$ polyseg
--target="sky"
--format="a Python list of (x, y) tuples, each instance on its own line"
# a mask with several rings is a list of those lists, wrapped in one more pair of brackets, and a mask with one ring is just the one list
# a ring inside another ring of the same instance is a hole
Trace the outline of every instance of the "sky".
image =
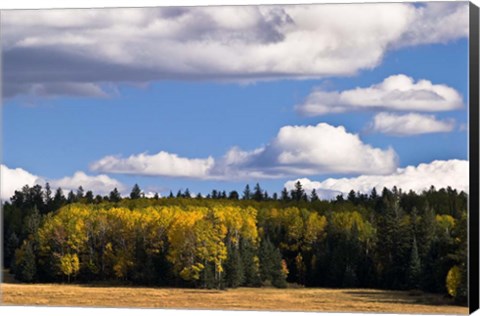
[(246, 185), (258, 183), (271, 194), (300, 181), (307, 190), (316, 189), (324, 199), (354, 190), (367, 193), (373, 188), (394, 187), (420, 192), (432, 185), (468, 191), (468, 2), (447, 3), (387, 3), (383, 4), (208, 7), (175, 8), (2, 11), (1, 27), (3, 68), (1, 198), (5, 200), (24, 185), (46, 184), (69, 191), (80, 186), (97, 194), (106, 194), (116, 187), (126, 196), (137, 182), (147, 195), (188, 189), (205, 195), (213, 189), (241, 192)]

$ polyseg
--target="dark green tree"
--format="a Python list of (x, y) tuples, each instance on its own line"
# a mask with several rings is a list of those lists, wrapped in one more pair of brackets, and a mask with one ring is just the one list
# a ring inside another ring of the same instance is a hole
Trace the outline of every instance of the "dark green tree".
[(117, 188), (115, 188), (110, 192), (109, 197), (109, 201), (115, 203), (119, 202), (121, 200), (121, 196)]
[(242, 285), (245, 280), (243, 264), (241, 256), (238, 248), (234, 245), (228, 245), (227, 248), (228, 257), (225, 264), (226, 280), (226, 286), (228, 287), (235, 288)]
[(84, 196), (84, 190), (82, 186), (79, 186), (77, 190), (76, 196), (76, 200), (78, 201), (81, 200)]
[(243, 192), (243, 200), (250, 200), (252, 198), (251, 193), (250, 186), (247, 184), (245, 187), (245, 188)]
[(36, 267), (36, 258), (35, 253), (33, 247), (33, 242), (29, 240), (26, 240), (20, 249), (16, 251), (15, 258), (15, 278), (21, 281), (30, 283), (36, 281), (37, 268)]
[(259, 184), (260, 183), (256, 183), (255, 188), (254, 186), (254, 190), (253, 197), (252, 198), (257, 201), (259, 201), (263, 200), (264, 194), (263, 196), (263, 192)]
[(283, 288), (287, 287), (286, 276), (283, 271), (282, 262), (282, 257), (279, 249), (272, 244), (269, 239), (262, 240), (259, 251), (260, 269), (260, 273), (261, 279), (263, 283), (267, 282), (276, 287)]
[(228, 199), (233, 200), (237, 200), (239, 199), (239, 195), (237, 191), (233, 190), (235, 191), (231, 191), (229, 194)]
[(133, 200), (134, 199), (140, 199), (141, 197), (142, 192), (138, 184), (134, 184), (133, 188), (132, 189), (130, 194), (130, 198)]
[(409, 268), (408, 269), (408, 279), (409, 287), (413, 289), (419, 288), (420, 284), (420, 279), (422, 270), (421, 269), (421, 263), (420, 258), (418, 254), (418, 250), (417, 245), (416, 238), (414, 237), (412, 245)]
[(85, 200), (87, 204), (91, 204), (95, 201), (94, 200), (93, 192), (90, 190), (86, 192), (85, 196)]

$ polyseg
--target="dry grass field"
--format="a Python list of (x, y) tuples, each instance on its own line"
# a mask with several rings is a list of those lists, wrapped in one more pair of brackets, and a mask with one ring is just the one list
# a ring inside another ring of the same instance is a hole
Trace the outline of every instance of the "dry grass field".
[(450, 305), (442, 296), (409, 292), (362, 289), (303, 289), (244, 288), (230, 289), (225, 291), (188, 289), (96, 286), (53, 284), (32, 285), (9, 283), (2, 283), (0, 288), (2, 292), (2, 304), (7, 305), (85, 306), (114, 307), (169, 308), (196, 309), (264, 310), (287, 311), (314, 311), (329, 312), (338, 311), (375, 312), (429, 314), (467, 314), (469, 310), (465, 307)]

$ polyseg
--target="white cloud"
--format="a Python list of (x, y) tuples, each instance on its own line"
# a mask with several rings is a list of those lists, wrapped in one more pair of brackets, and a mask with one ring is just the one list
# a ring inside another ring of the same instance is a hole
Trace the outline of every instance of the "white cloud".
[(52, 188), (56, 188), (60, 187), (64, 192), (68, 192), (72, 189), (75, 193), (79, 186), (82, 186), (85, 192), (91, 190), (94, 194), (98, 194), (103, 195), (107, 194), (115, 188), (116, 188), (121, 192), (126, 189), (122, 183), (115, 179), (111, 178), (106, 175), (88, 175), (81, 171), (77, 171), (70, 177), (66, 177), (59, 179), (52, 179), (48, 180)]
[(395, 187), (400, 188), (404, 191), (412, 190), (419, 193), (430, 188), (432, 184), (437, 188), (445, 188), (448, 186), (458, 190), (468, 192), (469, 187), (469, 165), (468, 161), (462, 160), (449, 160), (445, 161), (437, 160), (430, 163), (423, 163), (416, 166), (409, 166), (405, 168), (399, 168), (393, 173), (389, 175), (363, 175), (358, 177), (348, 178), (330, 178), (321, 182), (315, 181), (305, 178), (289, 181), (284, 184), (287, 189), (292, 189), (297, 181), (301, 182), (303, 187), (308, 191), (314, 189), (329, 193), (331, 197), (336, 196), (338, 192), (346, 194), (352, 190), (363, 193), (369, 193), (374, 186), (379, 193), (385, 187), (389, 189)]
[(382, 112), (375, 115), (372, 124), (372, 129), (377, 132), (383, 133), (396, 136), (406, 136), (430, 133), (447, 132), (453, 131), (455, 127), (455, 122), (453, 119), (437, 120), (434, 115), (426, 115), (414, 113), (410, 113), (403, 115), (398, 115), (390, 113), (386, 113)]
[(11, 198), (16, 190), (20, 190), (26, 185), (31, 187), (37, 184), (44, 186), (47, 181), (53, 190), (59, 187), (61, 187), (65, 195), (71, 190), (76, 191), (80, 185), (83, 187), (85, 191), (92, 190), (96, 194), (107, 194), (116, 187), (120, 191), (125, 191), (125, 186), (119, 181), (109, 177), (106, 175), (95, 175), (97, 176), (88, 175), (80, 171), (75, 172), (73, 176), (59, 179), (48, 179), (33, 174), (21, 168), (11, 169), (2, 164), (0, 167), (1, 184), (0, 182), (0, 198), (5, 201)]
[(363, 69), (372, 69), (380, 64), (386, 51), (403, 46), (433, 43), (443, 43), (460, 38), (466, 38), (468, 34), (468, 2), (416, 5), (406, 3), (264, 6), (148, 8), (73, 10), (37, 10), (7, 11), (2, 14), (2, 49), (4, 65), (5, 96), (33, 93), (87, 95), (102, 96), (102, 85), (106, 83), (142, 83), (159, 80), (218, 80), (251, 81), (287, 78), (300, 79), (354, 74)]
[(409, 27), (407, 31), (403, 34), (402, 38), (398, 43), (399, 46), (407, 46), (420, 44), (443, 43), (462, 37), (466, 37), (469, 31), (468, 6), (458, 6), (451, 2), (427, 2), (424, 6), (418, 7), (416, 11), (416, 16)]
[(358, 88), (350, 90), (327, 92), (329, 91), (316, 90), (312, 91), (307, 97), (305, 102), (296, 106), (297, 111), (305, 115), (311, 116), (322, 115), (329, 113), (339, 113), (358, 110), (382, 110), (405, 111), (424, 111), (428, 112), (437, 111), (446, 111), (453, 110), (463, 107), (463, 102), (460, 93), (448, 86), (441, 84), (436, 84), (424, 79), (415, 82), (414, 79), (403, 74), (389, 76), (380, 83), (364, 88)]
[(2, 164), (0, 167), (0, 198), (3, 200), (7, 200), (11, 198), (16, 190), (20, 190), (24, 185), (32, 186), (36, 184), (41, 178), (23, 169), (19, 168), (11, 169), (6, 166)]
[(139, 175), (162, 176), (204, 178), (213, 166), (214, 162), (213, 158), (209, 157), (205, 159), (190, 159), (162, 151), (156, 154), (150, 155), (143, 153), (126, 158), (122, 158), (114, 156), (107, 156), (93, 163), (90, 167), (93, 171), (98, 171), (110, 173), (135, 174)]
[(386, 174), (395, 170), (397, 163), (397, 156), (394, 150), (390, 148), (386, 149), (375, 148), (362, 142), (358, 135), (347, 132), (343, 126), (336, 127), (323, 123), (313, 126), (285, 126), (280, 129), (276, 137), (267, 145), (248, 152), (235, 147), (230, 150), (222, 157), (216, 160), (211, 157), (204, 159), (192, 159), (180, 157), (174, 154), (163, 152), (152, 155), (145, 154), (133, 155), (127, 158), (108, 156), (92, 164), (90, 169), (100, 172), (158, 176), (186, 177), (204, 179), (220, 179), (277, 178), (295, 175), (309, 175), (335, 173), (351, 173)]

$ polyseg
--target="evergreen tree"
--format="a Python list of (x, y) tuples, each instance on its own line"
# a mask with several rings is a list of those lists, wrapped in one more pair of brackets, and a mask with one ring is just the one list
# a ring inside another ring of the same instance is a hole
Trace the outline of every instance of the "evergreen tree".
[(187, 198), (191, 198), (191, 196), (190, 192), (188, 188), (187, 187), (184, 193), (184, 197)]
[(12, 232), (7, 240), (4, 255), (4, 259), (5, 265), (8, 269), (9, 268), (14, 258), (15, 252), (19, 245), (19, 240), (15, 232)]
[(79, 186), (77, 190), (76, 196), (76, 200), (78, 201), (81, 200), (84, 196), (84, 190), (82, 186)]
[(229, 287), (235, 288), (242, 285), (245, 280), (243, 264), (238, 248), (229, 244), (227, 247), (228, 258), (225, 264), (226, 280), (226, 286)]
[(260, 274), (262, 282), (269, 282), (276, 287), (283, 288), (287, 286), (286, 277), (283, 271), (282, 260), (281, 254), (278, 248), (276, 248), (271, 242), (267, 239), (262, 241), (259, 251), (260, 267)]
[(25, 241), (21, 248), (16, 252), (15, 257), (15, 278), (21, 281), (26, 282), (34, 282), (36, 279), (36, 275), (37, 271), (36, 266), (36, 258), (35, 253), (33, 247), (33, 243), (29, 240)]
[(133, 199), (137, 199), (141, 198), (141, 194), (142, 192), (138, 184), (134, 184), (133, 188), (132, 189), (130, 195), (130, 197), (133, 201)]
[(357, 199), (356, 198), (356, 192), (353, 190), (352, 190), (348, 193), (347, 200), (349, 201), (355, 204), (356, 204)]
[(250, 186), (247, 184), (243, 192), (243, 200), (250, 200), (251, 198), (251, 193)]
[(71, 189), (70, 192), (68, 194), (67, 198), (67, 202), (68, 204), (75, 203), (76, 201), (76, 197), (73, 191)]
[(259, 273), (258, 258), (256, 255), (256, 249), (254, 245), (248, 240), (242, 238), (240, 239), (239, 248), (242, 262), (242, 266), (244, 271), (244, 285), (249, 286), (260, 286), (261, 282)]
[(269, 201), (269, 195), (267, 191), (265, 189), (263, 196), (263, 200), (267, 201), (268, 199)]
[(95, 201), (94, 200), (93, 192), (89, 190), (90, 191), (87, 191), (85, 195), (85, 199), (87, 204), (91, 204)]
[(235, 191), (231, 191), (229, 194), (228, 199), (233, 200), (237, 200), (239, 199), (239, 195), (237, 191), (233, 190)]
[(286, 202), (287, 201), (291, 200), (290, 199), (289, 195), (288, 190), (284, 187), (282, 191), (281, 192), (281, 200)]
[(117, 188), (115, 188), (110, 192), (109, 197), (109, 201), (112, 202), (116, 203), (120, 201), (121, 200), (121, 196)]
[(310, 200), (312, 202), (314, 202), (319, 200), (319, 198), (317, 194), (316, 189), (314, 189), (311, 191)]
[(413, 241), (409, 267), (408, 271), (408, 275), (409, 287), (414, 289), (418, 288), (420, 284), (421, 268), (421, 262), (418, 253), (416, 238), (414, 237)]
[(254, 186), (254, 190), (253, 197), (252, 198), (257, 201), (259, 201), (263, 200), (263, 192), (259, 184), (260, 183), (256, 183), (255, 188)]
[(44, 192), (45, 200), (45, 209), (40, 211), (42, 212), (40, 213), (44, 214), (52, 211), (53, 203), (52, 193), (51, 188), (49, 183), (47, 182), (45, 186), (45, 194)]
[(66, 200), (63, 194), (63, 190), (61, 188), (57, 188), (53, 200), (52, 211), (55, 211), (62, 207), (66, 202)]

